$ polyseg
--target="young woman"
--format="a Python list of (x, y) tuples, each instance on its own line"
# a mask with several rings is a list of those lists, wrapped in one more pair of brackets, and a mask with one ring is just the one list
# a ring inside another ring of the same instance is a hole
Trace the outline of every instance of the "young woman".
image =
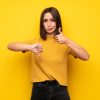
[(85, 61), (89, 59), (89, 55), (86, 50), (74, 42), (63, 34), (62, 29), (62, 25), (60, 15), (57, 9), (53, 7), (49, 7), (49, 8), (44, 9), (41, 15), (40, 24), (40, 39), (35, 41), (35, 43), (33, 39), (33, 42), (29, 44), (30, 43), (21, 43), (17, 42), (9, 43), (8, 45), (8, 49), (15, 51), (23, 51), (21, 52), (31, 51), (32, 53), (32, 59), (31, 80), (33, 84), (31, 99), (32, 100), (70, 100), (70, 98), (67, 87), (68, 87), (67, 74), (67, 58), (69, 54), (73, 55), (76, 58), (78, 58)]

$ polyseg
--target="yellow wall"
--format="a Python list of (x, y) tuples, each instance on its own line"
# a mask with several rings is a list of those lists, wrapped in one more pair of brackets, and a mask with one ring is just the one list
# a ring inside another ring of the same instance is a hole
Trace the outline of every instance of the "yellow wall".
[(100, 3), (99, 0), (0, 0), (0, 100), (29, 100), (31, 93), (32, 83), (31, 85), (29, 81), (30, 77), (30, 55), (29, 53), (23, 54), (19, 52), (13, 52), (8, 50), (7, 48), (7, 44), (12, 41), (24, 41), (33, 37), (34, 36), (38, 36), (39, 32), (39, 20), (41, 11), (46, 7), (53, 6), (57, 8), (58, 8), (62, 18), (63, 28), (63, 32), (71, 39), (76, 42), (80, 45), (87, 49), (90, 55), (90, 59), (86, 62), (78, 59), (75, 59), (71, 56), (69, 56), (68, 72), (69, 86), (69, 91), (71, 98), (71, 100), (100, 100), (99, 92), (100, 88), (100, 63), (99, 59), (100, 55), (100, 28), (99, 30), (100, 24), (100, 6), (99, 8)]

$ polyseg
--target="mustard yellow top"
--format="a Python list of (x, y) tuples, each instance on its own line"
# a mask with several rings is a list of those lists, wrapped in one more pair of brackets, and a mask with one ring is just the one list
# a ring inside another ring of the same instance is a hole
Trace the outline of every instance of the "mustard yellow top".
[(31, 82), (38, 82), (48, 80), (52, 80), (56, 79), (59, 83), (61, 85), (67, 86), (68, 85), (67, 76), (67, 59), (69, 50), (70, 50), (68, 46), (67, 45), (58, 43), (57, 41), (54, 37), (50, 36), (49, 36), (48, 35), (47, 40), (43, 41), (45, 40), (39, 39), (35, 42), (37, 43), (41, 43), (43, 47), (43, 52), (39, 55), (41, 56), (38, 56), (33, 53), (32, 54), (31, 65), (32, 63), (31, 70)]

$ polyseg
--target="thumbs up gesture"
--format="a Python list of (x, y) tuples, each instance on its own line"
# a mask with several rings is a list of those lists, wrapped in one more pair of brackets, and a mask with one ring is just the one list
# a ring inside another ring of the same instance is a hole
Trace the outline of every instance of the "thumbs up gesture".
[(59, 43), (65, 44), (67, 41), (67, 37), (65, 37), (63, 33), (61, 31), (61, 26), (58, 30), (60, 34), (56, 35), (55, 38)]

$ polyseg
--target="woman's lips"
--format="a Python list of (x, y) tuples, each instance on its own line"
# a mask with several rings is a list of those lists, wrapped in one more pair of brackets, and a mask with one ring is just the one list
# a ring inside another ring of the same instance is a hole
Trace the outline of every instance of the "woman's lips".
[(50, 28), (47, 30), (52, 30), (54, 28)]

